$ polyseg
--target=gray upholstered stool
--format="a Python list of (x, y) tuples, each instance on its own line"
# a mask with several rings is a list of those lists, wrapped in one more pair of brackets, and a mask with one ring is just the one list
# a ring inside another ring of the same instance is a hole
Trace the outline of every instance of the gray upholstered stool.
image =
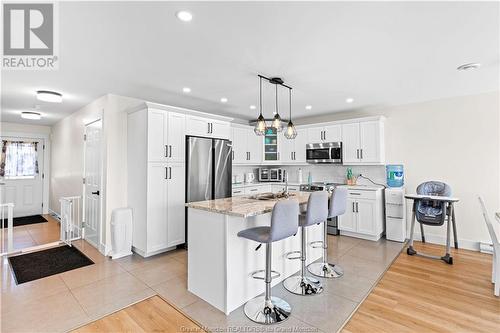
[(295, 200), (284, 200), (276, 203), (273, 209), (270, 226), (256, 227), (240, 231), (237, 236), (252, 240), (266, 245), (266, 257), (265, 278), (254, 277), (265, 281), (265, 295), (256, 297), (245, 304), (244, 311), (247, 317), (252, 321), (263, 324), (272, 324), (286, 320), (291, 315), (291, 307), (287, 302), (280, 298), (271, 296), (271, 289), (272, 273), (276, 273), (276, 278), (280, 274), (271, 270), (272, 243), (289, 237), (294, 235), (298, 232), (299, 209), (299, 203)]
[[(328, 241), (327, 224), (325, 220), (324, 227), (324, 236), (323, 241), (312, 242), (311, 245), (314, 247), (318, 246), (323, 248), (323, 262), (313, 263), (308, 266), (308, 271), (314, 275), (325, 278), (337, 278), (343, 276), (343, 269), (339, 266), (328, 262)], [(347, 200), (347, 188), (342, 187), (338, 187), (333, 190), (330, 200), (330, 204), (328, 217), (331, 218), (337, 217), (344, 214), (346, 210)]]
[[(321, 293), (323, 290), (323, 286), (319, 280), (311, 276), (307, 276), (305, 263), (306, 259), (306, 227), (325, 222), (328, 216), (328, 192), (312, 192), (309, 197), (307, 207), (307, 211), (305, 215), (300, 215), (299, 224), (301, 228), (301, 251), (290, 252), (287, 257), (290, 259), (301, 259), (301, 268), (300, 275), (296, 275), (289, 277), (283, 281), (284, 288), (295, 294), (302, 295), (313, 295)], [(290, 254), (300, 252), (300, 257), (290, 257)]]

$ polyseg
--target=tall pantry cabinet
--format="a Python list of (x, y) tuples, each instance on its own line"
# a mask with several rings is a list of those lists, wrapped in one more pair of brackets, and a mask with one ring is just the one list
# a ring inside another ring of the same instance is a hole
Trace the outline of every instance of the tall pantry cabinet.
[(166, 108), (156, 109), (147, 105), (142, 109), (128, 112), (127, 132), (128, 160), (128, 202), (133, 211), (133, 250), (142, 256), (147, 257), (173, 248), (185, 242), (185, 211), (184, 207), (185, 199), (185, 114), (177, 112), (175, 108), (170, 109)]

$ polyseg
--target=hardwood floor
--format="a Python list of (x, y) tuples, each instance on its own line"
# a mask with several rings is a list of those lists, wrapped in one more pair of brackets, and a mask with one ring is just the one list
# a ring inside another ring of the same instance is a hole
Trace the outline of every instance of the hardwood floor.
[(119, 311), (82, 327), (74, 331), (80, 333), (117, 332), (206, 332), (196, 324), (159, 297), (155, 296), (150, 298)]
[[(492, 256), (476, 252), (458, 249), (453, 251), (454, 265), (447, 265), (440, 261), (414, 256), (409, 256), (403, 251), (343, 329), (343, 333), (367, 332), (500, 332), (500, 298), (494, 296), (491, 280), (491, 270)], [(415, 242), (415, 249), (437, 255), (443, 255), (445, 247)]]

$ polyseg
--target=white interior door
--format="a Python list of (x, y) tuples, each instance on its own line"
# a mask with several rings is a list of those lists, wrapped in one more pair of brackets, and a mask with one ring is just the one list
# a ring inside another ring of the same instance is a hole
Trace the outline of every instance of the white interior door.
[(85, 126), (85, 130), (84, 173), (85, 180), (84, 189), (84, 238), (96, 248), (99, 244), (99, 240), (101, 221), (101, 177), (102, 167), (101, 156), (102, 124), (102, 120), (98, 120)]
[(18, 217), (42, 214), (43, 208), (43, 179), (44, 175), (43, 171), (44, 161), (44, 140), (38, 138), (2, 137), (1, 146), (5, 148), (5, 164), (3, 180), (4, 185), (3, 188), (2, 203), (14, 203), (13, 217)]

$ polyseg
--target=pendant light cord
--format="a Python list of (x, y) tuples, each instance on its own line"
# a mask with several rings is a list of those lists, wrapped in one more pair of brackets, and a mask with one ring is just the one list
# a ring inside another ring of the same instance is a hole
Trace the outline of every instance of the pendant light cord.
[(278, 86), (277, 84), (275, 85), (276, 89), (276, 115), (279, 115), (278, 104)]
[(291, 94), (292, 90), (293, 89), (289, 88), (289, 117), (290, 117), (289, 121), (291, 122), (292, 120), (291, 111), (292, 107)]
[(260, 106), (260, 114), (262, 117), (262, 77), (260, 77), (260, 102), (259, 100)]

